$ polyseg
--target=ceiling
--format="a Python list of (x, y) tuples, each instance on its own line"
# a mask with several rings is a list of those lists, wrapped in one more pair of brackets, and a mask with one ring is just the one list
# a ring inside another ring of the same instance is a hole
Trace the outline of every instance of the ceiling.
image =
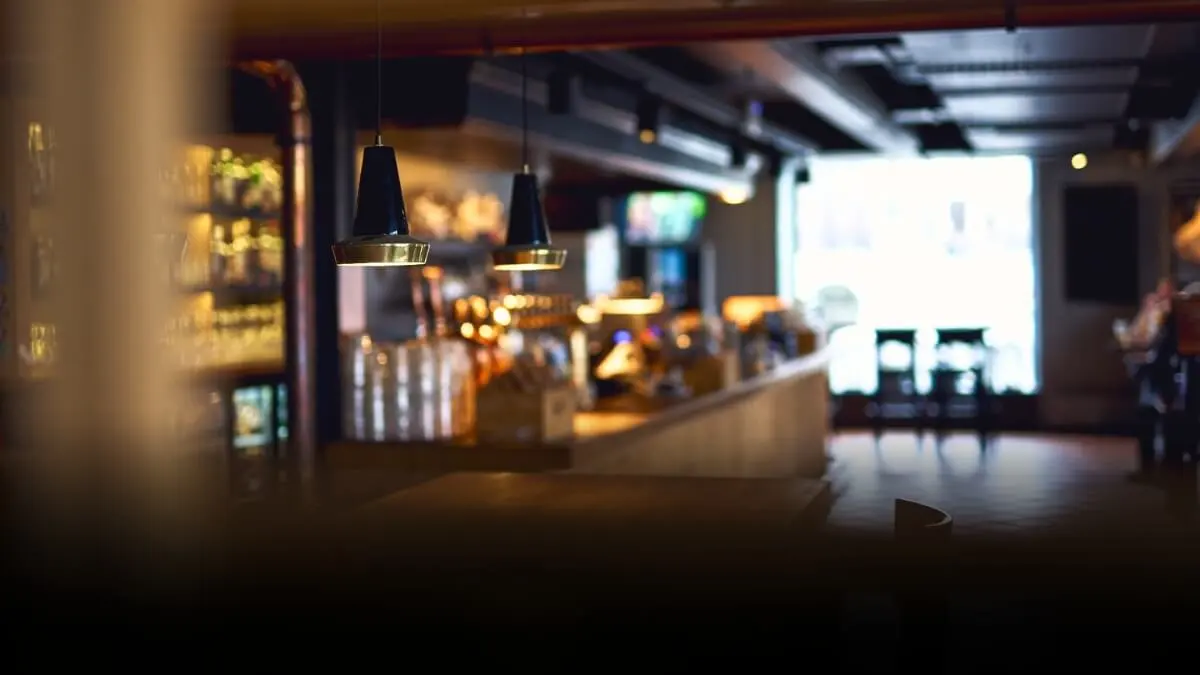
[[(502, 61), (516, 46), (534, 50), (547, 76), (562, 71), (580, 78), (585, 108), (599, 103), (627, 117), (636, 113), (644, 98), (658, 98), (666, 110), (672, 138), (706, 141), (730, 148), (723, 160), (742, 167), (745, 151), (768, 163), (810, 152), (876, 151), (889, 152), (1057, 152), (1101, 148), (1143, 149), (1154, 124), (1185, 118), (1200, 86), (1193, 64), (1200, 55), (1200, 29), (1182, 19), (1200, 21), (1199, 0), (637, 0), (259, 0), (225, 0), (224, 26), (234, 58), (285, 58), (300, 62), (332, 58), (363, 61), (375, 55), (376, 11), (387, 56), (470, 54), (479, 62)], [(437, 82), (416, 87), (427, 97), (437, 93)]]
[(826, 65), (846, 77), (864, 80), (886, 107), (892, 120), (913, 131), (924, 149), (1043, 152), (1114, 147), (1135, 150), (1145, 149), (1150, 127), (1159, 121), (1185, 117), (1200, 88), (1200, 78), (1192, 65), (1200, 51), (1200, 30), (1193, 24), (1098, 26), (957, 32), (906, 33), (860, 40), (824, 40), (815, 45)]
[[(1114, 25), (889, 33), (861, 36), (711, 43), (626, 50), (624, 58), (640, 60), (646, 72), (678, 79), (699, 94), (736, 107), (755, 100), (765, 122), (820, 151), (944, 152), (953, 151), (1052, 153), (1102, 149), (1145, 150), (1154, 124), (1186, 117), (1200, 90), (1200, 25), (1188, 23), (1149, 25)], [(649, 90), (663, 89), (649, 73), (643, 82)], [(685, 96), (673, 102), (687, 108)]]

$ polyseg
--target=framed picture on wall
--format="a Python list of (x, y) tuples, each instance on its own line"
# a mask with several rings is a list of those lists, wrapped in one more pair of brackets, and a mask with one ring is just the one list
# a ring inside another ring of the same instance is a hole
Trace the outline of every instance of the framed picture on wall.
[(1140, 298), (1139, 269), (1139, 194), (1135, 185), (1126, 183), (1070, 185), (1063, 189), (1064, 284), (1067, 301), (1130, 306), (1137, 305)]

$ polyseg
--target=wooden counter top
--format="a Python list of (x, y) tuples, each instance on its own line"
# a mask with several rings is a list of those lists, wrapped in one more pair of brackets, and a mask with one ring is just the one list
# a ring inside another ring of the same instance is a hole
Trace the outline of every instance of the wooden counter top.
[[(684, 401), (668, 406), (657, 412), (648, 414), (598, 412), (581, 414), (595, 417), (576, 422), (576, 434), (575, 445), (599, 441), (618, 443), (626, 442), (693, 418), (708, 414), (717, 409), (729, 406), (783, 383), (827, 371), (829, 356), (827, 349), (790, 361), (772, 371), (744, 381), (733, 387), (701, 397)], [(604, 430), (600, 433), (579, 433), (581, 428), (589, 431)], [(616, 418), (611, 422), (607, 420), (610, 416)]]

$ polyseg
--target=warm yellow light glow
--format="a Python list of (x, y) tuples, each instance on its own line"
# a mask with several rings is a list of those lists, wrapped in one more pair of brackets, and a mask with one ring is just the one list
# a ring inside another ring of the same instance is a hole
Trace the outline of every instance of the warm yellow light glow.
[(425, 263), (415, 262), (402, 263), (388, 262), (360, 262), (356, 263), (338, 263), (338, 267), (395, 267), (418, 266), (422, 265)]
[(722, 307), (722, 316), (726, 321), (736, 324), (739, 328), (744, 329), (762, 317), (765, 313), (782, 311), (785, 307), (783, 301), (776, 296), (734, 296), (726, 299)]
[(583, 324), (593, 324), (597, 323), (601, 320), (602, 316), (601, 312), (595, 306), (584, 304), (577, 309), (577, 317)]
[(680, 349), (686, 349), (690, 348), (692, 343), (691, 338), (687, 335), (679, 335), (676, 340), (676, 346)]
[(1071, 158), (1071, 166), (1077, 170), (1081, 170), (1087, 167), (1088, 163), (1088, 158), (1086, 154), (1078, 153)]
[(643, 316), (657, 314), (663, 310), (664, 302), (661, 294), (655, 293), (649, 297), (641, 298), (610, 298), (602, 296), (597, 298), (596, 303), (602, 313), (612, 315)]
[(463, 337), (467, 339), (472, 339), (475, 334), (475, 325), (468, 323), (463, 323), (460, 328), (460, 332)]
[(519, 306), (519, 299), (517, 296), (509, 294), (511, 295), (506, 295), (503, 299), (504, 306), (510, 310), (515, 309)]
[(496, 340), (496, 346), (500, 348), (502, 352), (510, 355), (516, 353), (520, 349), (518, 341), (514, 336), (506, 333), (498, 336)]
[(546, 264), (540, 263), (514, 263), (510, 264), (497, 264), (492, 267), (496, 270), (501, 271), (519, 272), (522, 271), (544, 271), (561, 269), (561, 265)]
[(749, 191), (744, 188), (738, 187), (724, 188), (719, 194), (720, 199), (726, 204), (737, 205), (745, 203), (750, 198)]
[(639, 345), (633, 342), (616, 344), (607, 356), (596, 366), (595, 373), (598, 379), (613, 379), (618, 377), (636, 375), (642, 370), (643, 354)]
[(647, 144), (651, 144), (655, 142), (657, 137), (655, 131), (650, 129), (644, 129), (639, 132), (639, 138), (642, 143)]
[(477, 318), (481, 320), (486, 318), (488, 314), (488, 304), (485, 298), (478, 296), (471, 297), (471, 306), (473, 311)]
[(510, 325), (511, 321), (511, 315), (508, 309), (501, 307), (496, 307), (492, 315), (493, 320), (497, 325), (504, 326)]
[(481, 338), (485, 340), (489, 340), (494, 338), (496, 334), (496, 330), (491, 326), (486, 324), (479, 327), (478, 333)]
[(45, 365), (52, 364), (55, 360), (56, 343), (55, 328), (52, 324), (32, 323), (30, 329), (30, 344), (29, 348), (30, 362), (34, 365)]

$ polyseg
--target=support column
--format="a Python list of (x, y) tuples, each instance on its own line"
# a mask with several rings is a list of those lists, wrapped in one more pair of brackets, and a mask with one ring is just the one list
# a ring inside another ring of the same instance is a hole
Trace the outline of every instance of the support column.
[(727, 297), (741, 295), (778, 295), (790, 300), (794, 296), (795, 204), (797, 162), (786, 162), (776, 176), (765, 169), (758, 178), (753, 196), (744, 203), (735, 205), (727, 204), (715, 198), (711, 199), (703, 234), (704, 244), (714, 252), (710, 255), (715, 263), (715, 284), (716, 300), (718, 309)]
[[(330, 252), (333, 243), (350, 234), (354, 217), (357, 151), (356, 142), (356, 118), (349, 92), (345, 65), (333, 63), (301, 64), (300, 71), (308, 88), (313, 129), (312, 134), (313, 213), (312, 246), (315, 255), (313, 309), (316, 322), (315, 334), (316, 430), (318, 443), (322, 446), (342, 438), (340, 359), (339, 272)], [(351, 270), (361, 275), (363, 270)], [(318, 469), (321, 456), (318, 452)]]

